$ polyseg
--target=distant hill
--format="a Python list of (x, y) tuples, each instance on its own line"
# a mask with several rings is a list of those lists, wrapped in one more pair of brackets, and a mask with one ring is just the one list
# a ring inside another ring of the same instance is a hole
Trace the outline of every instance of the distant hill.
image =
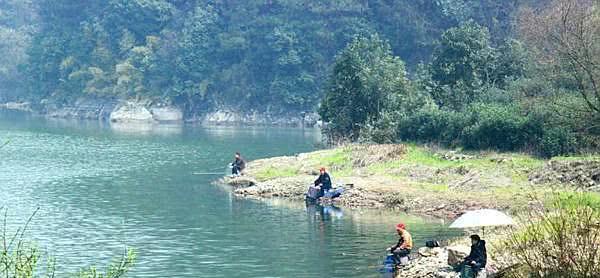
[[(440, 34), (448, 28), (471, 19), (489, 28), (495, 41), (500, 41), (512, 34), (511, 23), (519, 1), (476, 0), (369, 0), (321, 1), (299, 0), (224, 1), (206, 0), (191, 1), (177, 0), (120, 0), (98, 1), (62, 0), (7, 0), (0, 3), (0, 37), (10, 39), (0, 46), (4, 53), (17, 53), (0, 57), (0, 86), (19, 93), (19, 98), (28, 98), (38, 102), (43, 99), (69, 103), (83, 96), (154, 99), (175, 104), (183, 108), (186, 113), (218, 107), (227, 107), (275, 112), (315, 110), (322, 95), (322, 89), (335, 54), (355, 36), (377, 32), (391, 44), (394, 53), (405, 61), (409, 70), (414, 70), (419, 62), (427, 60)], [(21, 65), (17, 76), (16, 65)]]

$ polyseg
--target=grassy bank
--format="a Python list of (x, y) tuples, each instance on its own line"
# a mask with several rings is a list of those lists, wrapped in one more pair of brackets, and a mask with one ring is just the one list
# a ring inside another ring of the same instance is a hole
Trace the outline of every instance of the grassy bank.
[[(335, 183), (352, 184), (347, 192), (338, 201), (341, 205), (355, 207), (385, 207), (396, 208), (411, 212), (446, 218), (454, 218), (465, 210), (481, 208), (496, 208), (516, 213), (528, 208), (531, 195), (542, 199), (549, 193), (557, 191), (569, 192), (576, 189), (569, 185), (545, 183), (536, 184), (530, 181), (532, 175), (543, 172), (545, 166), (550, 161), (519, 153), (473, 152), (459, 152), (433, 147), (414, 145), (350, 145), (287, 157), (279, 157), (249, 162), (246, 178), (255, 186), (237, 188), (236, 193), (249, 196), (301, 198), (306, 188), (316, 177), (318, 168), (326, 166)], [(594, 156), (585, 157), (558, 157), (551, 160), (559, 162), (586, 161), (600, 161), (600, 157)]]

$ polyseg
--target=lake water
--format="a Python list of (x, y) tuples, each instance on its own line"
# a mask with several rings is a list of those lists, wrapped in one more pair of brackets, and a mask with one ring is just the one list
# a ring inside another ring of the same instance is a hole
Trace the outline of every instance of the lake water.
[(406, 222), (417, 244), (423, 244), (425, 240), (447, 236), (448, 232), (442, 223), (387, 211), (351, 210), (314, 207), (282, 200), (258, 201), (235, 197), (228, 189), (210, 184), (218, 175), (192, 175), (193, 171), (223, 173), (234, 152), (241, 151), (248, 160), (314, 150), (320, 139), (319, 132), (314, 130), (274, 128), (240, 128), (185, 126), (113, 126), (96, 122), (46, 120), (8, 112), (0, 112), (0, 142), (10, 141), (0, 152), (0, 206), (8, 207), (8, 227), (14, 229), (25, 222), (30, 214), (40, 207), (26, 234), (43, 250), (55, 257), (61, 274), (70, 273), (90, 264), (105, 265), (123, 252), (125, 246), (131, 247), (139, 254), (129, 277), (380, 277), (377, 271), (381, 264), (385, 248), (396, 241), (393, 225), (402, 220)]

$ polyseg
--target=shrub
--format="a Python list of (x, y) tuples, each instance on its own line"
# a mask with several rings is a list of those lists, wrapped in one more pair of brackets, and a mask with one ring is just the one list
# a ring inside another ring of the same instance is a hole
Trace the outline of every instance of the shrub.
[(542, 128), (540, 124), (533, 121), (527, 116), (522, 115), (520, 110), (514, 106), (503, 106), (495, 104), (481, 104), (472, 106), (470, 110), (473, 125), (467, 127), (464, 131), (464, 141), (465, 147), (479, 149), (492, 148), (504, 151), (515, 150), (523, 148), (534, 142), (541, 132)]
[(398, 126), (398, 135), (402, 140), (428, 141), (451, 144), (459, 141), (462, 131), (468, 120), (463, 113), (440, 109), (434, 106), (427, 106), (413, 114), (406, 117), (401, 120)]
[(575, 150), (576, 142), (575, 138), (569, 131), (564, 128), (554, 127), (556, 128), (551, 128), (545, 131), (542, 139), (540, 144), (541, 154), (546, 157), (550, 157), (562, 155), (574, 152)]
[(396, 138), (394, 130), (395, 123), (393, 121), (389, 116), (383, 115), (376, 121), (372, 121), (362, 126), (360, 130), (359, 141), (361, 143), (371, 143), (382, 144), (393, 143)]
[(512, 268), (508, 273), (510, 277), (520, 278), (531, 277), (596, 277), (600, 271), (600, 210), (588, 206), (590, 199), (584, 196), (566, 198), (562, 196), (557, 196), (554, 203), (547, 212), (545, 209), (531, 210), (525, 219), (525, 226), (520, 230), (514, 231), (506, 242), (506, 249), (520, 263), (519, 267)]

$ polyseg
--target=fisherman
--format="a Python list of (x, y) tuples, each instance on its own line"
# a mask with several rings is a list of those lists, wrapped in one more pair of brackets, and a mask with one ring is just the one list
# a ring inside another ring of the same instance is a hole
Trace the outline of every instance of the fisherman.
[(320, 172), (319, 176), (314, 182), (315, 188), (316, 186), (319, 190), (319, 194), (318, 198), (323, 197), (325, 194), (325, 190), (330, 190), (332, 187), (332, 183), (331, 179), (329, 175), (324, 167), (322, 167), (321, 169), (320, 167)]
[(478, 273), (481, 269), (485, 269), (487, 261), (487, 253), (485, 243), (486, 242), (479, 237), (480, 236), (475, 234), (470, 236), (472, 245), (471, 244), (471, 249), (469, 254), (459, 266), (459, 269), (461, 274), (461, 278), (473, 278), (477, 277)]
[(408, 257), (411, 251), (413, 246), (412, 237), (406, 229), (406, 225), (404, 223), (400, 223), (396, 225), (396, 230), (398, 234), (399, 238), (397, 244), (387, 249), (394, 255), (394, 261), (396, 265), (400, 264), (403, 257)]
[(245, 162), (240, 153), (236, 151), (235, 156), (235, 160), (231, 163), (232, 173), (232, 177), (235, 177), (241, 175), (243, 170), (245, 169)]

